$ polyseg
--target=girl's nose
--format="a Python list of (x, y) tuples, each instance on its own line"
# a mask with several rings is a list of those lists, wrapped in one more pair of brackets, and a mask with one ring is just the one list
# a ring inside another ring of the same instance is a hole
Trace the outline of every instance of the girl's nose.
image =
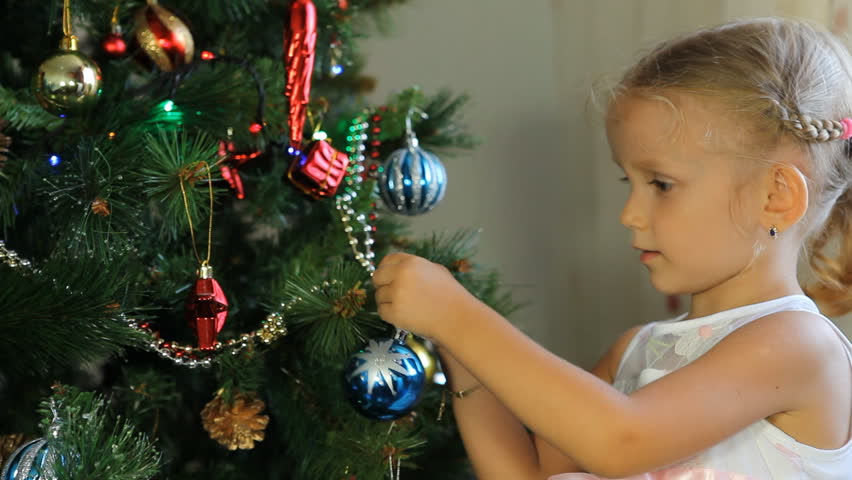
[(632, 230), (641, 230), (647, 227), (647, 220), (645, 215), (641, 214), (641, 210), (638, 206), (637, 200), (635, 197), (635, 193), (631, 193), (621, 213), (620, 218), (621, 223), (626, 227)]

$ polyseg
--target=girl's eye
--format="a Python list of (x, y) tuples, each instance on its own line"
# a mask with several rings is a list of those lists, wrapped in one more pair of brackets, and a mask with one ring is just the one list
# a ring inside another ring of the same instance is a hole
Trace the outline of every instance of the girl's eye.
[(624, 176), (626, 177), (618, 178), (619, 182), (627, 184), (629, 181), (628, 177)]
[(649, 185), (653, 185), (659, 190), (662, 192), (666, 192), (670, 191), (673, 186), (671, 183), (666, 182), (656, 179), (655, 179), (651, 181), (650, 180)]

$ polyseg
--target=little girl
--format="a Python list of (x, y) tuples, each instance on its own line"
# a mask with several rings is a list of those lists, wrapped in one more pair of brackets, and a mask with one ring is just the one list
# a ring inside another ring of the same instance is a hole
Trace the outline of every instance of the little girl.
[[(615, 161), (623, 171), (631, 192), (620, 216), (655, 288), (666, 294), (691, 294), (691, 310), (680, 317), (633, 328), (620, 337), (589, 373), (546, 351), (461, 287), (444, 267), (405, 253), (386, 256), (374, 275), (379, 313), (385, 321), (436, 340), (449, 379), (459, 431), (479, 479), (492, 480), (622, 478), (688, 480), (852, 479), (852, 346), (808, 297), (818, 299), (826, 313), (839, 314), (852, 309), (852, 147), (852, 59), (829, 33), (798, 21), (756, 18), (705, 30), (661, 44), (628, 71), (614, 92), (607, 108), (607, 133)], [(796, 277), (799, 252), (807, 254), (821, 285), (805, 295)]]

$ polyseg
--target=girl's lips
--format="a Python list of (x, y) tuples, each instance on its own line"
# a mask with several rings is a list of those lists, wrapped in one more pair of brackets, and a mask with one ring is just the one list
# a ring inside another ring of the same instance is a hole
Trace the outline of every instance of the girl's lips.
[(645, 263), (655, 258), (660, 255), (660, 253), (656, 251), (642, 251), (641, 255), (640, 256), (640, 261), (644, 263)]

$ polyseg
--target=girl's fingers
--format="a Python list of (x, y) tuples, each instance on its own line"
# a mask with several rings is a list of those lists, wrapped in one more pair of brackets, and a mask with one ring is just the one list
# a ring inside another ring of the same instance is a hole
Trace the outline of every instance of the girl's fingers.
[(392, 253), (385, 256), (379, 264), (379, 268), (386, 266), (395, 265), (401, 262), (411, 255), (405, 253), (398, 252)]
[(401, 253), (394, 253), (388, 255), (382, 260), (377, 268), (374, 272), (372, 279), (375, 286), (378, 287), (390, 284), (394, 277), (400, 264), (412, 255)]
[(375, 294), (375, 298), (377, 305), (387, 304), (391, 304), (391, 293), (389, 287), (381, 287), (376, 290)]
[(388, 285), (392, 282), (395, 272), (395, 264), (386, 264), (383, 262), (374, 272), (372, 278), (373, 283), (377, 288)]

